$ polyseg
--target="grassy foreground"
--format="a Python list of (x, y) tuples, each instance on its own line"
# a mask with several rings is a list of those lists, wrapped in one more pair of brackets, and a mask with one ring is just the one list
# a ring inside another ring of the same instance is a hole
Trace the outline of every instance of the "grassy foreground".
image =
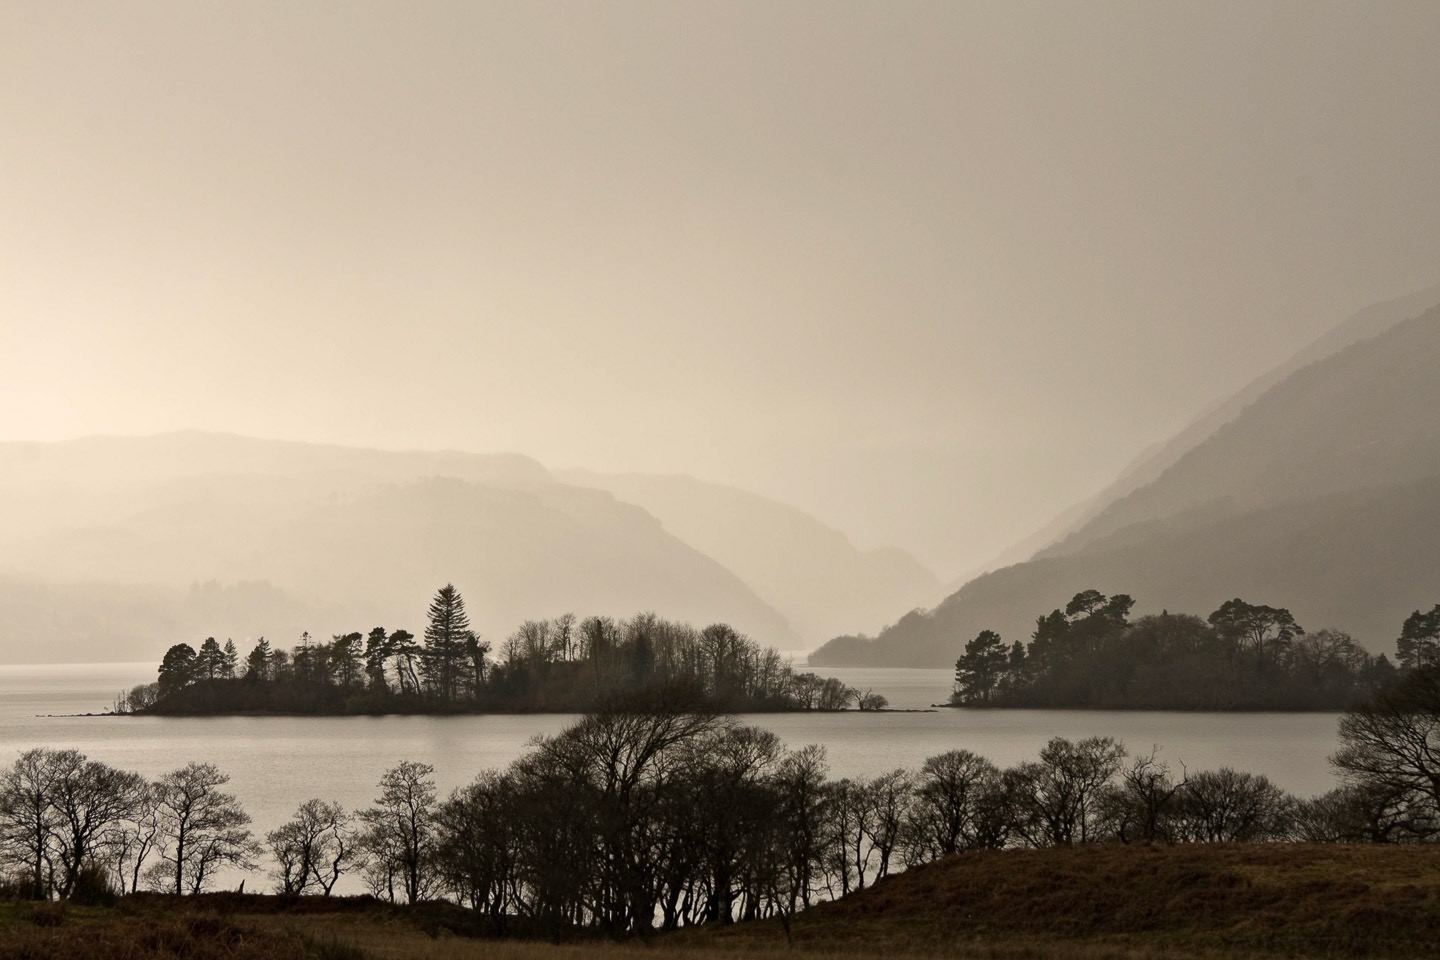
[(688, 930), (631, 943), (590, 942), (562, 945), (465, 937), (463, 912), (438, 906), (407, 910), (365, 900), (216, 895), (181, 900), (150, 896), (128, 898), (109, 908), (11, 903), (0, 905), (0, 960), (195, 958), (199, 960), (579, 960), (583, 958), (725, 960), (744, 958), (950, 958), (1122, 960), (1259, 957), (1440, 957), (1440, 848), (1304, 845), (1194, 846), (1168, 848), (1102, 847), (965, 854), (913, 869), (838, 902), (818, 906), (793, 920), (793, 951), (777, 921)]

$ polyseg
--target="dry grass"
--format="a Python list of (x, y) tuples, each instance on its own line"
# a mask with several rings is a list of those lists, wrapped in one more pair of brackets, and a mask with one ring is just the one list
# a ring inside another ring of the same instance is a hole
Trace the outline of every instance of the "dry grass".
[(641, 942), (560, 944), (476, 939), (451, 932), (467, 929), (467, 916), (457, 908), (433, 907), (412, 911), (363, 900), (288, 899), (271, 897), (129, 898), (113, 909), (0, 904), (0, 959), (80, 957), (109, 960), (192, 957), (198, 960), (621, 960), (846, 960), (877, 956), (895, 960), (1224, 960), (1253, 957), (1440, 957), (1440, 849), (1291, 845), (1268, 846), (1106, 847), (961, 855), (906, 872), (840, 902), (819, 906), (794, 919), (794, 950), (776, 921), (691, 929)]

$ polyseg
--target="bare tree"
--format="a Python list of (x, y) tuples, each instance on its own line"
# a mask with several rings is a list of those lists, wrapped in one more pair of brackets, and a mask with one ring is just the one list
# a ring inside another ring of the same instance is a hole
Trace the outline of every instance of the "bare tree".
[(303, 894), (315, 887), (325, 896), (329, 896), (342, 874), (353, 866), (360, 851), (354, 829), (354, 818), (337, 802), (309, 799), (301, 805), (292, 819), (267, 835), (267, 843), (277, 864), (276, 878), (281, 893)]
[(221, 790), (230, 778), (213, 765), (193, 762), (184, 767), (166, 774), (156, 782), (154, 815), (157, 827), (159, 861), (146, 872), (151, 884), (177, 894), (202, 892), (216, 870), (226, 865), (252, 870), (260, 849), (247, 826), (251, 820), (234, 796)]
[(19, 758), (0, 775), (0, 841), (7, 858), (24, 864), (29, 897), (36, 899), (49, 899), (54, 885), (55, 839), (59, 821), (52, 792), (54, 772), (54, 751), (42, 748), (23, 751)]
[(1039, 762), (1020, 764), (1013, 772), (1018, 798), (1023, 809), (1018, 811), (1032, 826), (1029, 839), (1033, 845), (1069, 845), (1096, 839), (1101, 791), (1118, 772), (1125, 751), (1113, 738), (1093, 737), (1076, 742), (1056, 737), (1041, 750)]
[(497, 934), (504, 934), (506, 912), (512, 904), (517, 862), (520, 852), (517, 825), (517, 791), (513, 779), (486, 771), (465, 787), (455, 790), (437, 810), (435, 820), (437, 835), (435, 863), (445, 885), (464, 905), (489, 915)]
[(920, 770), (914, 790), (914, 800), (908, 811), (903, 856), (908, 864), (925, 862), (962, 849), (986, 845), (987, 832), (982, 829), (982, 804), (985, 790), (999, 780), (999, 771), (990, 761), (967, 750), (953, 750), (927, 759)]
[(89, 759), (76, 750), (51, 751), (49, 767), (51, 782), (50, 791), (55, 817), (55, 846), (61, 870), (57, 891), (61, 897), (68, 897), (75, 891), (77, 881), (85, 867), (103, 862), (106, 845), (112, 842), (139, 805), (146, 788), (145, 780), (137, 774), (119, 770)]
[(131, 893), (139, 891), (147, 860), (162, 842), (158, 812), (159, 789), (155, 783), (145, 783), (135, 798), (135, 802), (123, 824), (111, 834), (106, 846), (113, 879), (120, 893)]
[(1294, 799), (1264, 776), (1223, 768), (1213, 771), (1203, 771), (1188, 778), (1181, 796), (1177, 825), (1182, 839), (1199, 842), (1261, 842), (1287, 839), (1294, 831)]
[(431, 886), (431, 858), (433, 843), (433, 821), (436, 792), (433, 765), (404, 760), (383, 774), (378, 784), (380, 795), (375, 801), (375, 806), (362, 812), (360, 816), (365, 828), (363, 844), (370, 857), (371, 889), (396, 900), (395, 881), (397, 877), (407, 902), (414, 903), (423, 898)]
[(1409, 820), (1416, 825), (1432, 824), (1440, 819), (1440, 668), (1428, 667), (1414, 670), (1394, 689), (1348, 711), (1339, 722), (1340, 749), (1331, 759), (1344, 784), (1365, 789), (1373, 794), (1397, 797), (1411, 812)]

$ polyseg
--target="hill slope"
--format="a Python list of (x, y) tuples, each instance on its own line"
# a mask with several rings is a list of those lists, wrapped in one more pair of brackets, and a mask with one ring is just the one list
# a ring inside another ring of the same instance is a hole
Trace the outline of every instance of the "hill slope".
[(977, 578), (929, 613), (907, 616), (873, 641), (839, 637), (811, 657), (816, 664), (948, 665), (980, 629), (997, 629), (1009, 640), (1028, 639), (1035, 617), (1065, 602), (1081, 588), (1134, 595), (1139, 613), (1168, 609), (1205, 615), (1231, 596), (1290, 608), (1303, 626), (1344, 628), (1372, 649), (1388, 649), (1408, 612), (1435, 603), (1435, 573), (1440, 563), (1440, 417), (1440, 307), (1302, 368), (1275, 385), (1209, 438), (1191, 449), (1155, 480), (1112, 504), (1064, 541), (1031, 560)]
[[(1236, 417), (1271, 388), (1308, 365), (1332, 355), (1357, 342), (1375, 336), (1440, 304), (1440, 286), (1434, 286), (1396, 299), (1376, 304), (1357, 312), (1284, 363), (1259, 378), (1203, 414), (1170, 440), (1153, 445), (1122, 470), (1116, 480), (1096, 495), (1072, 507), (997, 558), (991, 570), (1024, 561), (1066, 540), (1113, 504), (1156, 479), (1188, 453)], [(1072, 540), (1071, 548), (1079, 547), (1081, 540)]]
[(559, 479), (612, 492), (620, 500), (638, 505), (658, 518), (667, 531), (734, 571), (764, 599), (786, 616), (806, 646), (813, 646), (848, 628), (878, 629), (899, 609), (908, 609), (934, 599), (939, 585), (934, 575), (910, 555), (899, 549), (857, 550), (845, 535), (798, 509), (745, 491), (681, 476), (630, 474), (602, 474), (576, 470), (555, 472)]
[[(1417, 846), (1364, 846), (1283, 843), (1267, 844), (1097, 845), (1037, 850), (981, 851), (958, 854), (905, 870), (866, 889), (804, 911), (793, 920), (794, 942), (808, 951), (864, 943), (872, 955), (1060, 957), (1436, 956), (1440, 949), (1433, 932), (1440, 923), (1440, 880), (1433, 858)], [(761, 948), (784, 936), (774, 921), (715, 929), (699, 928), (686, 939), (730, 947), (738, 953), (751, 946)]]

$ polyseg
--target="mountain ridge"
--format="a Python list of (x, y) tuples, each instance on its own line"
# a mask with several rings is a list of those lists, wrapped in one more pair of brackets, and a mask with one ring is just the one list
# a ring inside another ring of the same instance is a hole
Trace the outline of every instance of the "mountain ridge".
[(953, 662), (966, 641), (983, 629), (998, 629), (1008, 641), (1027, 639), (1035, 619), (1085, 588), (1135, 596), (1137, 614), (1168, 610), (1205, 615), (1231, 596), (1289, 608), (1307, 628), (1333, 627), (1353, 632), (1370, 650), (1387, 650), (1410, 611), (1434, 603), (1434, 571), (1440, 570), (1440, 552), (1423, 532), (1440, 529), (1440, 422), (1430, 414), (1440, 406), (1440, 307), (1434, 307), (1297, 368), (1242, 407), (1237, 416), (1184, 452), (1155, 479), (1110, 503), (1058, 545), (976, 578), (931, 609), (906, 615), (877, 637), (840, 636), (810, 658), (817, 665), (943, 665)]

